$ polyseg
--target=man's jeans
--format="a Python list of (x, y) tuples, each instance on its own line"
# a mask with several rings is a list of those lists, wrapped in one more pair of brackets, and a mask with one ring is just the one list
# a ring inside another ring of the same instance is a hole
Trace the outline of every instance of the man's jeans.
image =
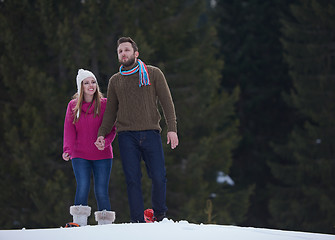
[(77, 182), (77, 186), (74, 205), (88, 205), (88, 197), (90, 189), (91, 174), (93, 170), (94, 186), (94, 191), (97, 202), (98, 210), (100, 211), (105, 210), (110, 211), (111, 209), (110, 201), (108, 192), (109, 182), (112, 165), (112, 159), (94, 160), (87, 160), (79, 158), (72, 159), (72, 164), (75, 176)]
[(152, 180), (152, 207), (156, 215), (164, 214), (167, 210), (166, 203), (166, 175), (164, 155), (162, 145), (161, 136), (158, 130), (148, 130), (144, 131), (124, 131), (118, 133), (118, 139), (123, 168), (126, 178), (128, 198), (130, 210), (131, 220), (133, 222), (144, 222), (144, 208), (141, 184), (141, 179), (142, 175), (141, 168), (141, 158), (144, 160), (149, 178)]

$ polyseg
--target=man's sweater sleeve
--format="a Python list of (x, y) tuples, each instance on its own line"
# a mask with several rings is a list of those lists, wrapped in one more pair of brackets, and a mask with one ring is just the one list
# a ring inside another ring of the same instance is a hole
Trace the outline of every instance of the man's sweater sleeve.
[(117, 99), (114, 88), (112, 83), (113, 77), (109, 80), (107, 95), (107, 103), (105, 112), (103, 118), (103, 120), (98, 132), (98, 137), (101, 136), (105, 137), (108, 134), (112, 131), (114, 125), (116, 120), (116, 116), (118, 105)]
[(110, 133), (108, 134), (106, 134), (105, 139), (105, 148), (109, 146), (114, 140), (116, 136), (116, 128), (114, 125)]
[(177, 125), (175, 109), (170, 90), (168, 86), (167, 82), (163, 73), (158, 67), (156, 72), (155, 70), (156, 80), (156, 92), (163, 111), (163, 112), (167, 126), (167, 131), (177, 132)]

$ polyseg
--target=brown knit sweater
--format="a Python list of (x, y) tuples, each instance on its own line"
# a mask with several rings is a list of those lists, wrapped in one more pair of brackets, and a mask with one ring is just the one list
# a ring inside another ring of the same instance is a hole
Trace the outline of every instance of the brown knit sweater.
[[(107, 96), (107, 104), (106, 109), (101, 126), (98, 132), (98, 136), (105, 136), (110, 132), (115, 122), (116, 126), (117, 132), (127, 131), (157, 130), (161, 131), (160, 123), (161, 117), (158, 108), (158, 100), (162, 108), (168, 130), (169, 131), (177, 132), (177, 127), (175, 110), (170, 91), (164, 75), (159, 68), (152, 66), (147, 66), (148, 71), (150, 78), (151, 85), (139, 87), (139, 74), (137, 73), (128, 76), (124, 76), (119, 73), (114, 74), (109, 80)], [(128, 70), (137, 65), (134, 65), (127, 68), (123, 70)]]

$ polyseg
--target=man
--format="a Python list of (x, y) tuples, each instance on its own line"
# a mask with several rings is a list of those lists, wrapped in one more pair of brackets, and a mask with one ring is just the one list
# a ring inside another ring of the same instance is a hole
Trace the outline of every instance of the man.
[(97, 140), (95, 144), (100, 149), (104, 149), (104, 138), (111, 130), (115, 122), (118, 135), (118, 140), (123, 169), (126, 177), (127, 189), (131, 218), (131, 222), (144, 222), (144, 207), (141, 186), (141, 158), (145, 162), (148, 175), (152, 181), (152, 206), (156, 221), (160, 221), (166, 217), (167, 206), (166, 205), (166, 176), (165, 163), (160, 132), (161, 128), (159, 123), (161, 118), (157, 105), (159, 101), (163, 111), (168, 130), (167, 137), (167, 144), (171, 144), (171, 148), (174, 149), (178, 146), (178, 141), (175, 110), (170, 91), (163, 73), (159, 68), (152, 66), (147, 66), (138, 58), (139, 54), (137, 44), (129, 37), (121, 37), (117, 43), (117, 52), (119, 61), (121, 65), (118, 73), (114, 74), (109, 80), (107, 98), (107, 105), (101, 126), (99, 130)]

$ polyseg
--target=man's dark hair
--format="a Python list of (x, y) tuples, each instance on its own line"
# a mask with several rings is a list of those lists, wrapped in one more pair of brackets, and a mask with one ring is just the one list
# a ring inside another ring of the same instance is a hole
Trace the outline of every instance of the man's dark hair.
[(134, 50), (134, 52), (138, 51), (138, 48), (136, 42), (129, 37), (121, 37), (117, 42), (117, 49), (121, 43), (123, 43), (127, 42), (131, 43), (132, 46)]

